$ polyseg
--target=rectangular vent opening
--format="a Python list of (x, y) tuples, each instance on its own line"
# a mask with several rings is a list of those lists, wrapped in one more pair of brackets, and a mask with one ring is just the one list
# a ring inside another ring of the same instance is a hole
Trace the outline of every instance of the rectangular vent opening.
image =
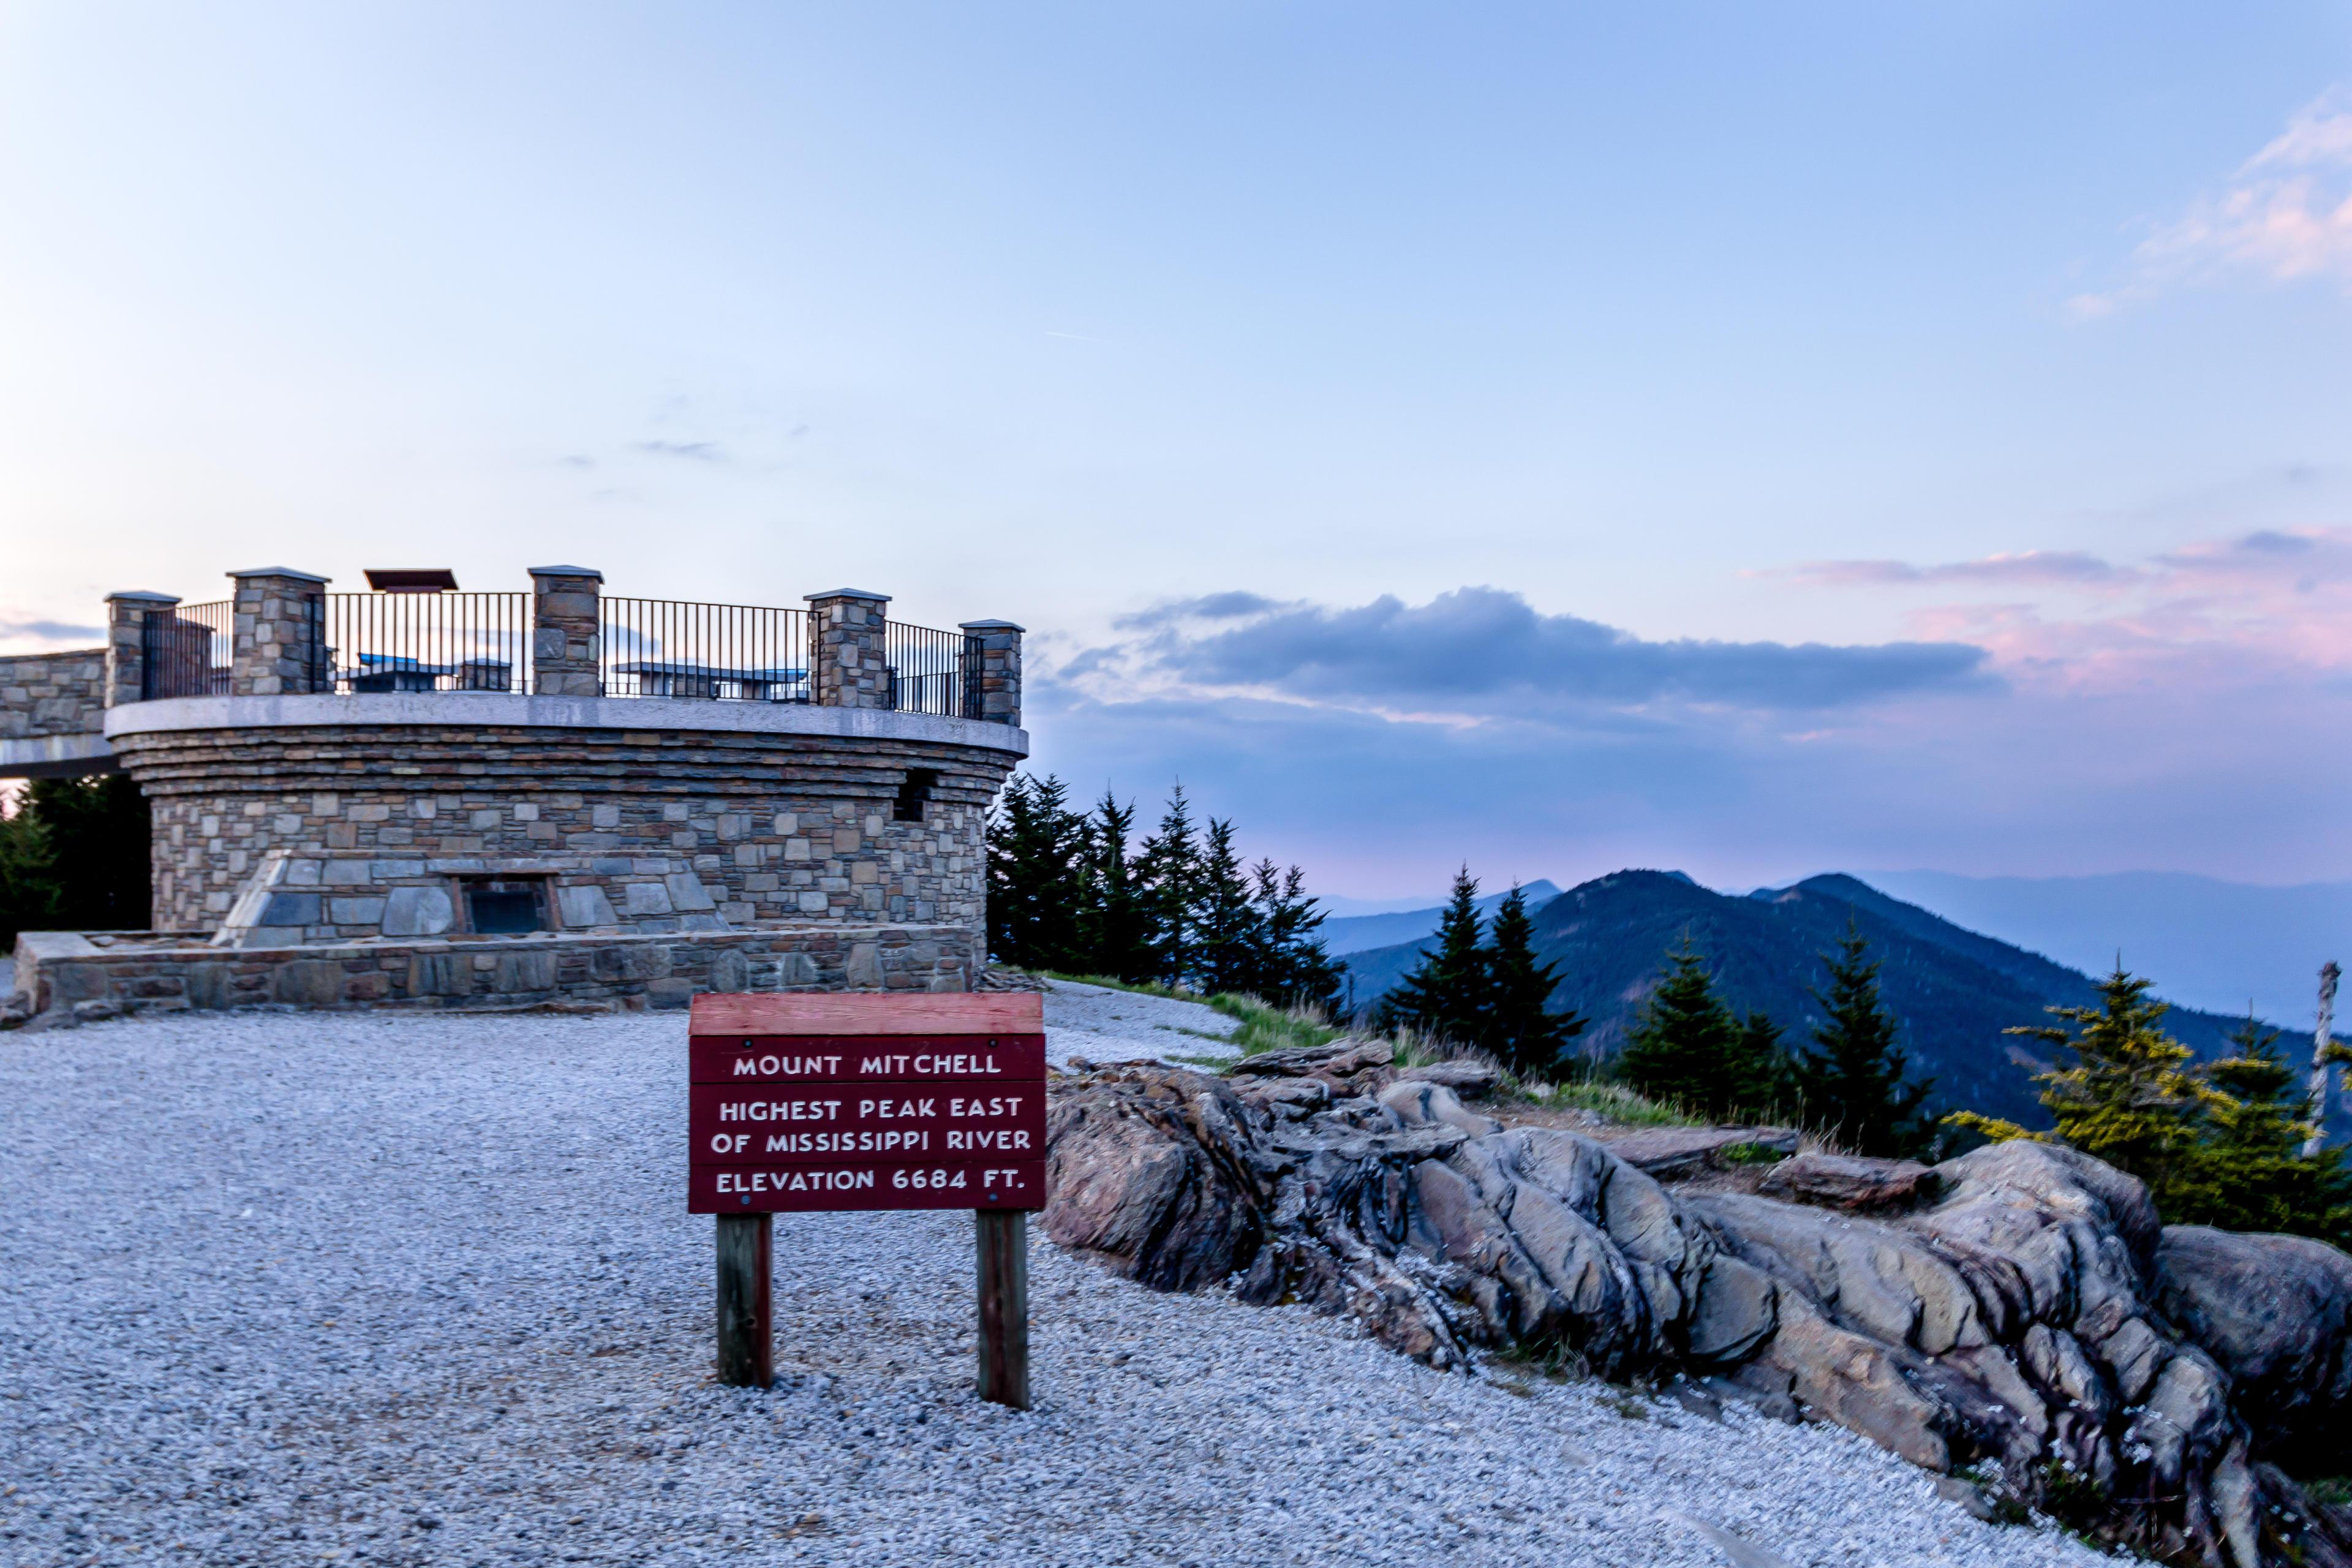
[(522, 935), (550, 929), (545, 878), (531, 877), (471, 877), (458, 879), (468, 930), (477, 935)]
[(939, 770), (927, 768), (908, 769), (897, 795), (893, 811), (893, 821), (919, 823), (925, 820), (925, 806), (930, 793), (939, 781)]

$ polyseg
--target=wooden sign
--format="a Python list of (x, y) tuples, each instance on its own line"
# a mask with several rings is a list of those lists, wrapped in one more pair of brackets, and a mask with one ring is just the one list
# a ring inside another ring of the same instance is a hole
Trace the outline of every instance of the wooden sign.
[(772, 1219), (776, 1212), (971, 1208), (976, 1215), (979, 1298), (979, 1390), (983, 1398), (1028, 1408), (1025, 1212), (1045, 1206), (1045, 1042), (1042, 998), (1034, 993), (704, 994), (693, 1000), (688, 1047), (688, 1212), (717, 1215), (719, 1371), (721, 1382), (764, 1386), (772, 1381)]
[(711, 994), (694, 999), (689, 1035), (689, 1212), (712, 1214), (955, 1208), (1033, 1210), (1044, 1206), (1045, 1047), (1041, 998), (1018, 994)]

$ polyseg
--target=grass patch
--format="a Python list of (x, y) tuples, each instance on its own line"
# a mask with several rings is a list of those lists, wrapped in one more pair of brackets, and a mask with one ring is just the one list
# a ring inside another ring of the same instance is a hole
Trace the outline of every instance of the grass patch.
[(2352, 1477), (2336, 1476), (2316, 1479), (2303, 1483), (2307, 1495), (2315, 1504), (2337, 1507), (2352, 1504)]
[(1318, 1009), (1280, 1008), (1253, 997), (1223, 993), (1208, 999), (1208, 1005), (1242, 1024), (1230, 1039), (1246, 1057), (1275, 1049), (1322, 1047), (1346, 1037), (1348, 1032), (1328, 1023)]
[(2066, 1460), (2045, 1460), (2040, 1469), (2042, 1510), (2093, 1549), (2101, 1548), (2092, 1533), (2107, 1510), (2108, 1494), (2095, 1478)]
[(1652, 1100), (1623, 1086), (1595, 1081), (1585, 1081), (1546, 1086), (1530, 1086), (1525, 1095), (1531, 1102), (1551, 1107), (1582, 1109), (1612, 1122), (1633, 1126), (1691, 1126), (1703, 1124), (1669, 1103)]
[(1536, 1373), (1555, 1384), (1584, 1381), (1591, 1374), (1582, 1355), (1570, 1348), (1564, 1341), (1553, 1340), (1535, 1344), (1517, 1341), (1486, 1352), (1488, 1363), (1509, 1369), (1508, 1375), (1522, 1377)]

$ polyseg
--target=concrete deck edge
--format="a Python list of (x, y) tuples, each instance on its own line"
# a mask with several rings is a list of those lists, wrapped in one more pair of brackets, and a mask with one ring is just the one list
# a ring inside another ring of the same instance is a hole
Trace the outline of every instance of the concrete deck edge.
[(488, 692), (421, 692), (380, 694), (247, 697), (210, 696), (157, 700), (117, 706), (105, 713), (105, 736), (195, 731), (349, 726), (394, 727), (453, 725), (783, 735), (965, 745), (1027, 756), (1030, 737), (1020, 728), (975, 721), (887, 710), (797, 704), (684, 700), (676, 699), (558, 697)]
[(48, 777), (76, 777), (117, 771), (118, 765), (113, 749), (105, 737), (95, 733), (0, 739), (0, 777), (42, 778)]

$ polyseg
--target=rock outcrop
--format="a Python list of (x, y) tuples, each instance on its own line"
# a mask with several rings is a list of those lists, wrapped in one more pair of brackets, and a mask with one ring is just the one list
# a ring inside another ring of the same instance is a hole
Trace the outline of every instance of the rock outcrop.
[(2325, 1243), (2289, 1236), (2233, 1234), (2199, 1226), (2167, 1226), (2157, 1252), (2158, 1306), (2184, 1339), (2209, 1355), (2230, 1378), (2235, 1403), (2252, 1427), (2259, 1452), (2294, 1458), (2310, 1473), (2342, 1474), (2352, 1458), (2352, 1431), (2344, 1430), (2344, 1416), (2352, 1395), (2352, 1257)]
[(1809, 1152), (1796, 1154), (1773, 1166), (1759, 1184), (1759, 1191), (1769, 1197), (1855, 1212), (1905, 1212), (1936, 1197), (1941, 1185), (1933, 1169), (1910, 1161), (1861, 1158)]
[(1297, 1062), (1229, 1079), (1137, 1063), (1063, 1086), (1048, 1121), (1052, 1201), (1043, 1219), (1055, 1241), (1154, 1287), (1189, 1290), (1227, 1282), (1246, 1301), (1300, 1301), (1356, 1319), (1384, 1343), (1440, 1368), (1472, 1366), (1480, 1349), (1528, 1347), (1613, 1380), (1686, 1375), (1786, 1415), (1835, 1420), (1931, 1470), (1976, 1479), (1997, 1502), (2025, 1503), (2153, 1556), (2221, 1568), (2352, 1563), (2352, 1541), (2272, 1462), (2336, 1420), (2351, 1377), (2352, 1259), (2316, 1243), (2162, 1229), (2140, 1184), (2073, 1151), (2032, 1142), (1988, 1146), (1929, 1170), (1809, 1165), (1775, 1185), (1787, 1197), (1674, 1191), (1602, 1143), (1570, 1131), (1508, 1127), (1466, 1108), (1444, 1083), (1403, 1079), (1368, 1057), (1332, 1075)]

